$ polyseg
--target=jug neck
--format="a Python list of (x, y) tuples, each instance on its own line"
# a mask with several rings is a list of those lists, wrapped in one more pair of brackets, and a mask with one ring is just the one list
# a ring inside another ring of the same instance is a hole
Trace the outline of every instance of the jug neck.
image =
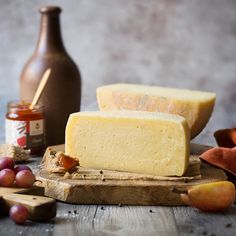
[(54, 6), (48, 6), (40, 9), (41, 16), (41, 20), (40, 33), (38, 41), (36, 48), (35, 53), (41, 55), (49, 53), (54, 53), (65, 52), (65, 50), (62, 39), (60, 25), (60, 19), (59, 15), (61, 11), (62, 10), (58, 7)]

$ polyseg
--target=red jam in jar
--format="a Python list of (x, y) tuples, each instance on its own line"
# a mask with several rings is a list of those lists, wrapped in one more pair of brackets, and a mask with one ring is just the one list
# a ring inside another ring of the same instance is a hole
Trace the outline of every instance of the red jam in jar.
[(42, 152), (45, 146), (44, 118), (42, 106), (36, 104), (33, 109), (30, 109), (30, 103), (23, 101), (8, 102), (8, 110), (6, 115), (5, 132), (6, 143), (11, 144), (18, 145), (24, 148), (30, 149), (32, 155), (39, 154)]

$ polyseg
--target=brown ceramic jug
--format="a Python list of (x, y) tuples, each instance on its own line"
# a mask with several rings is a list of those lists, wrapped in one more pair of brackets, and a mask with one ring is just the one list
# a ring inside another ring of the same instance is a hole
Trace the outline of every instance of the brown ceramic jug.
[(51, 68), (51, 74), (39, 102), (44, 106), (45, 120), (46, 142), (46, 146), (64, 143), (65, 139), (65, 129), (68, 118), (71, 113), (80, 111), (81, 89), (81, 80), (79, 70), (67, 53), (64, 47), (61, 35), (59, 16), (61, 9), (55, 6), (48, 6), (40, 9), (41, 14), (41, 30), (36, 48), (32, 56), (23, 69), (20, 79), (20, 98), (23, 100), (27, 100), (32, 101), (34, 95), (41, 78), (46, 69)]

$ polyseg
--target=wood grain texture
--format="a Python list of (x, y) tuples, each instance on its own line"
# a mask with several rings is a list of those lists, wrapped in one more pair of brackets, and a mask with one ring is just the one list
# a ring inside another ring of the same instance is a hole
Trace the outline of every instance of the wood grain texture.
[(0, 217), (0, 226), (1, 224), (0, 231), (0, 235), (3, 236), (51, 236), (53, 232), (54, 224), (54, 222), (52, 221), (44, 223), (29, 221), (23, 226), (21, 225), (17, 225), (11, 220), (6, 215), (5, 217), (1, 216)]
[(58, 206), (58, 212), (57, 217), (55, 220), (55, 227), (53, 232), (53, 236), (78, 235), (98, 235), (96, 234), (95, 234), (94, 225), (95, 217), (98, 206), (94, 205), (89, 206), (89, 205), (75, 205), (59, 203)]
[(97, 210), (94, 223), (94, 227), (97, 233), (98, 231), (100, 235), (113, 235), (111, 234), (120, 235), (136, 235), (140, 236), (145, 235), (177, 235), (177, 229), (175, 224), (175, 220), (172, 213), (170, 208), (166, 207), (144, 207), (140, 208), (133, 206), (125, 206), (121, 207), (113, 206), (99, 206)]
[(179, 235), (217, 235), (236, 236), (236, 226), (235, 222), (236, 216), (236, 207), (234, 206), (223, 212), (217, 214), (202, 212), (197, 209), (192, 208), (188, 207), (173, 207), (173, 213), (176, 220), (176, 225), (178, 229)]
[(180, 181), (150, 181), (136, 180), (130, 181), (108, 180), (104, 181), (98, 180), (83, 180), (63, 179), (63, 176), (56, 174), (51, 174), (42, 171), (37, 174), (37, 180), (39, 180), (39, 186), (43, 186), (45, 189), (45, 195), (68, 203), (89, 204), (117, 204), (140, 205), (182, 205), (179, 195), (170, 191), (174, 187), (180, 187), (181, 189), (185, 189), (190, 186), (198, 184), (223, 180), (226, 180), (227, 178), (223, 171), (210, 166), (207, 164), (202, 164), (202, 179), (198, 180), (194, 180), (187, 183)]
[[(141, 179), (139, 175), (132, 173), (126, 175), (133, 178), (120, 179), (120, 175), (124, 175), (124, 173), (115, 171), (109, 171), (109, 173), (113, 178), (109, 177), (107, 173), (108, 179), (102, 178), (93, 178), (95, 172), (99, 172), (99, 170), (91, 170), (86, 172), (86, 176), (84, 178), (65, 178), (63, 173), (51, 173), (44, 169), (50, 166), (51, 157), (48, 153), (58, 151), (63, 151), (63, 145), (49, 147), (46, 151), (42, 163), (42, 169), (38, 172), (36, 177), (39, 182), (37, 182), (38, 185), (45, 188), (45, 195), (64, 202), (82, 204), (115, 204), (138, 205), (183, 205), (179, 195), (171, 191), (172, 187), (177, 187), (186, 190), (188, 187), (199, 184), (223, 180), (227, 179), (225, 173), (219, 169), (202, 162), (201, 165), (201, 179), (182, 179), (182, 177), (158, 179), (149, 179), (145, 178)], [(210, 147), (194, 144), (192, 147), (192, 154), (196, 153), (201, 154), (206, 149)], [(91, 174), (92, 178), (89, 178)], [(79, 174), (80, 169), (78, 171)]]
[(42, 196), (26, 194), (29, 192), (32, 192), (37, 189), (36, 187), (31, 189), (17, 188), (14, 187), (10, 188), (0, 187), (0, 204), (1, 212), (3, 212), (7, 213), (11, 207), (12, 206), (18, 204), (25, 206), (29, 211), (29, 218), (33, 220), (44, 221), (46, 221), (56, 216), (56, 202), (54, 199)]
[(54, 220), (56, 224), (54, 230), (53, 235), (57, 236), (72, 235), (94, 235), (98, 236), (119, 235), (135, 235), (139, 236), (146, 235), (177, 235), (177, 229), (175, 225), (175, 220), (171, 208), (165, 207), (147, 207), (125, 206), (107, 206), (101, 205), (97, 206), (81, 205), (74, 206), (59, 203), (58, 208), (58, 213), (59, 211), (58, 219)]

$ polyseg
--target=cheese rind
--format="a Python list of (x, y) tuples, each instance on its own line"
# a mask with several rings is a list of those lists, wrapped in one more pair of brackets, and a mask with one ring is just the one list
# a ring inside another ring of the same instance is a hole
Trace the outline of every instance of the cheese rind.
[(66, 154), (78, 158), (80, 162), (81, 166), (90, 168), (101, 169), (106, 169), (139, 173), (163, 176), (182, 176), (188, 166), (189, 152), (189, 129), (186, 120), (182, 117), (168, 114), (153, 112), (130, 111), (98, 112), (82, 112), (71, 114), (66, 127), (66, 135), (65, 148)]
[(114, 84), (97, 88), (97, 99), (100, 110), (136, 110), (156, 112), (162, 112), (180, 115), (186, 118), (187, 121), (190, 128), (190, 135), (192, 139), (199, 134), (206, 125), (209, 120), (213, 110), (216, 96), (214, 93), (182, 89), (168, 88), (154, 86), (150, 86), (130, 84)]

